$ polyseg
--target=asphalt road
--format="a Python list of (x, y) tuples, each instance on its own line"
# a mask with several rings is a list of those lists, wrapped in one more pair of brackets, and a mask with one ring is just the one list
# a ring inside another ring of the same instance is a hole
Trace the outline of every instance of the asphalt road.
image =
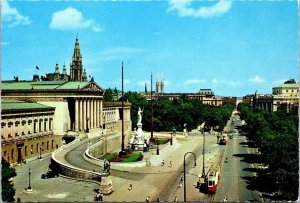
[[(247, 142), (245, 136), (235, 135), (234, 134), (233, 139), (228, 139), (228, 143), (226, 147), (223, 164), (221, 170), (219, 186), (218, 190), (216, 193), (214, 200), (219, 202), (223, 201), (224, 197), (227, 197), (228, 201), (232, 202), (235, 201), (243, 202), (248, 201), (260, 201), (260, 193), (255, 190), (248, 190), (246, 181), (243, 177), (255, 176), (255, 172), (250, 172), (249, 168), (254, 168), (253, 164), (246, 162), (244, 158), (248, 154), (250, 154), (248, 147), (245, 143)], [(227, 156), (227, 161), (225, 160)]]

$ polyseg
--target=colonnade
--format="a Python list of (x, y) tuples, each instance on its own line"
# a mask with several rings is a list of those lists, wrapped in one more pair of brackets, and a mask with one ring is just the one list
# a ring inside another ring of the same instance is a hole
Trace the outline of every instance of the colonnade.
[(103, 124), (102, 117), (102, 106), (103, 104), (101, 99), (99, 98), (77, 98), (79, 99), (75, 99), (75, 131), (87, 130), (90, 129), (102, 127), (102, 122)]

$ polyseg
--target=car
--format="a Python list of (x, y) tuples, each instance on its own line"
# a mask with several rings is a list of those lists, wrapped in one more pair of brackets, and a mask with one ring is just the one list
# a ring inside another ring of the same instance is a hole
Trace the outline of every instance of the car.
[(53, 171), (52, 170), (48, 170), (46, 173), (42, 174), (41, 178), (44, 179), (57, 177), (60, 175), (58, 174), (57, 174)]

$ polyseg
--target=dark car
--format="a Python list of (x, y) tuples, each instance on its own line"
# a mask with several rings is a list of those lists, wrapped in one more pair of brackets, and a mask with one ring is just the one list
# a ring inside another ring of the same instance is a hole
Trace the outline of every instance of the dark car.
[(41, 178), (44, 179), (57, 177), (60, 175), (55, 173), (51, 170), (48, 170), (46, 173), (42, 174)]

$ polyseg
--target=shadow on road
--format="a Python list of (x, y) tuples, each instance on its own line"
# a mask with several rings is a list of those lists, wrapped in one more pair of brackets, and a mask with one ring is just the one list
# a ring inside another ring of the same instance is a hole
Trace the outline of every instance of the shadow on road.
[(234, 157), (238, 157), (243, 159), (241, 161), (251, 164), (258, 163), (262, 163), (261, 156), (262, 155), (256, 154), (233, 154)]

